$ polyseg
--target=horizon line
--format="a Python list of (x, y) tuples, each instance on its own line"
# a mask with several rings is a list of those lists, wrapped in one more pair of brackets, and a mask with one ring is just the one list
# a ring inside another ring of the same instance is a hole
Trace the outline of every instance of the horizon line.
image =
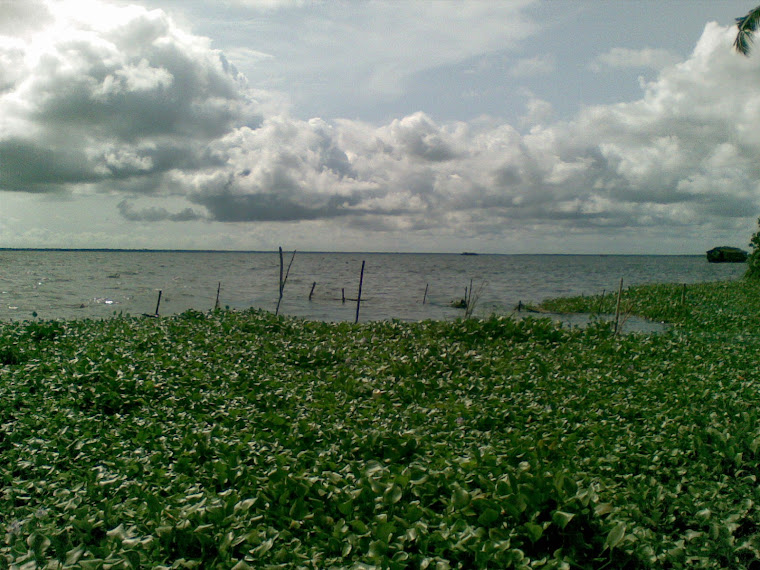
[[(283, 248), (283, 251), (311, 254), (355, 254), (378, 255), (386, 254), (399, 255), (442, 255), (485, 256), (489, 255), (500, 256), (614, 256), (654, 256), (667, 257), (700, 256), (705, 253), (505, 253), (464, 251), (456, 252), (402, 251), (348, 251), (312, 250), (287, 250)], [(279, 250), (252, 250), (218, 249), (128, 248), (88, 247), (75, 248), (65, 247), (0, 247), (0, 251), (31, 251), (54, 252), (116, 252), (139, 253), (272, 253), (277, 254)]]

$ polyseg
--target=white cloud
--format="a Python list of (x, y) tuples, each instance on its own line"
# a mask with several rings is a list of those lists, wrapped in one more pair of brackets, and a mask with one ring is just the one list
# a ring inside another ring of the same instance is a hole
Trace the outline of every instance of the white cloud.
[[(230, 59), (246, 72), (253, 83), (281, 89), (287, 84), (316, 83), (336, 97), (343, 95), (368, 100), (373, 98), (392, 99), (402, 93), (404, 84), (416, 73), (438, 67), (456, 64), (496, 51), (513, 49), (540, 27), (526, 13), (526, 8), (535, 4), (535, 0), (512, 0), (508, 2), (494, 2), (489, 0), (418, 2), (380, 1), (370, 2), (322, 2), (304, 3), (274, 2), (278, 9), (268, 19), (264, 30), (258, 17), (245, 17), (239, 24), (256, 51), (272, 56), (264, 63), (239, 50), (230, 51)], [(258, 2), (240, 1), (239, 6), (259, 6)], [(333, 90), (336, 83), (342, 90)]]
[(606, 69), (623, 68), (647, 68), (656, 70), (660, 70), (675, 64), (681, 60), (679, 56), (667, 50), (661, 49), (646, 48), (642, 49), (633, 49), (616, 47), (603, 54), (596, 57), (589, 67), (592, 71), (599, 72)]
[(531, 58), (520, 59), (510, 68), (510, 74), (515, 77), (526, 77), (540, 75), (546, 75), (550, 74), (556, 70), (556, 62), (554, 56), (549, 54), (535, 56)]
[(533, 97), (531, 97), (526, 104), (526, 114), (521, 117), (521, 126), (530, 126), (542, 124), (546, 124), (554, 115), (554, 111), (553, 107), (549, 102)]
[(760, 59), (738, 57), (729, 50), (733, 30), (709, 24), (689, 60), (664, 68), (638, 101), (586, 108), (571, 121), (551, 122), (552, 105), (533, 96), (528, 105), (527, 134), (491, 118), (441, 124), (422, 111), (375, 125), (345, 120), (295, 119), (277, 105), (261, 106), (270, 94), (253, 90), (207, 39), (184, 32), (164, 12), (119, 7), (108, 19), (94, 9), (73, 15), (51, 10), (36, 32), (20, 38), (0, 37), (0, 60), (20, 62), (22, 67), (2, 77), (7, 86), (0, 94), (0, 191), (93, 195), (106, 194), (122, 221), (146, 225), (232, 223), (280, 224), (303, 221), (312, 227), (397, 233), (437, 236), (505, 235), (525, 227), (532, 232), (604, 232), (645, 227), (661, 233), (678, 226), (728, 226), (756, 215), (758, 209), (760, 92)]

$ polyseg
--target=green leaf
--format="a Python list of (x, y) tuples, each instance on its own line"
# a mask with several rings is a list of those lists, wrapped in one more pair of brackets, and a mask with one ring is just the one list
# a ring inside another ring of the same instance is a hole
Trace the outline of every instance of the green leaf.
[(482, 526), (486, 527), (490, 526), (497, 521), (500, 517), (500, 512), (492, 508), (488, 508), (482, 512), (478, 518), (478, 523)]
[(301, 520), (310, 512), (304, 500), (300, 497), (295, 500), (290, 509), (289, 514), (293, 519), (297, 520)]
[(387, 545), (379, 540), (375, 540), (370, 543), (368, 554), (371, 558), (380, 558), (384, 556), (387, 549)]
[(600, 503), (595, 507), (594, 511), (597, 516), (603, 516), (610, 513), (613, 509), (612, 504), (608, 503)]
[(455, 509), (459, 510), (463, 509), (469, 505), (470, 501), (470, 493), (460, 487), (457, 487), (454, 491), (452, 497), (452, 503)]
[(29, 548), (34, 552), (39, 555), (43, 555), (48, 548), (50, 547), (51, 543), (50, 539), (43, 535), (37, 532), (33, 532), (33, 533), (29, 535), (26, 542)]
[(560, 528), (564, 530), (566, 527), (575, 516), (575, 514), (561, 511), (557, 510), (552, 515), (552, 521)]
[(623, 539), (625, 535), (626, 525), (621, 522), (616, 525), (610, 532), (607, 537), (604, 544), (604, 549), (609, 548), (611, 549), (616, 547)]
[(534, 543), (540, 539), (543, 534), (543, 529), (540, 525), (530, 522), (529, 522), (522, 526), (525, 529), (529, 539)]
[(403, 494), (401, 487), (397, 484), (393, 484), (385, 491), (383, 499), (386, 504), (394, 504), (398, 503), (401, 499)]
[(66, 552), (66, 556), (65, 563), (67, 565), (73, 565), (77, 563), (85, 551), (83, 547), (79, 546), (71, 549)]

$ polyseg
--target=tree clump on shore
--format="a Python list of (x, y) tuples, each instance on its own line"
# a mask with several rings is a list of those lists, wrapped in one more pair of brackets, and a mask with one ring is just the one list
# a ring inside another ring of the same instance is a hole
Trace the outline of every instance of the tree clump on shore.
[[(752, 235), (750, 242), (750, 246), (752, 250), (747, 260), (747, 270), (745, 274), (746, 278), (756, 280), (760, 280), (760, 229)], [(759, 229), (760, 227), (760, 220), (759, 218), (758, 223)]]

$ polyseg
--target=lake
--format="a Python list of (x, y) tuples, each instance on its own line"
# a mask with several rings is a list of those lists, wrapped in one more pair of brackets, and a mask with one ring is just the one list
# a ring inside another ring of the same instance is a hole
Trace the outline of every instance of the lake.
[[(537, 302), (551, 297), (616, 291), (622, 276), (625, 285), (663, 282), (690, 283), (739, 278), (745, 270), (745, 264), (711, 264), (702, 256), (534, 255), (484, 255), (365, 253), (296, 253), (285, 288), (280, 313), (317, 320), (354, 321), (357, 304), (349, 300), (357, 297), (361, 266), (365, 262), (360, 321), (398, 318), (402, 320), (449, 319), (463, 315), (463, 310), (451, 308), (451, 302), (462, 298), (470, 284), (478, 298), (476, 314), (509, 313), (519, 303)], [(278, 252), (126, 251), (75, 250), (1, 250), (0, 255), (0, 320), (50, 319), (105, 318), (119, 313), (136, 315), (155, 312), (159, 289), (161, 293), (160, 315), (180, 313), (188, 309), (205, 311), (213, 308), (220, 282), (220, 306), (236, 309), (255, 307), (274, 312), (277, 303), (279, 276)], [(286, 266), (292, 253), (285, 252)]]

